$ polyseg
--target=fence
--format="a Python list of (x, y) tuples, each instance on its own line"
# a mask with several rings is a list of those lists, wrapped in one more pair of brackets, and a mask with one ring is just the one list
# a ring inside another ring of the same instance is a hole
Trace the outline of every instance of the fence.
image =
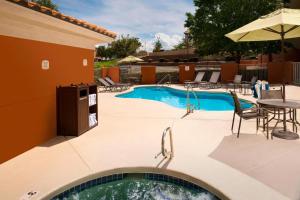
[[(257, 76), (259, 80), (266, 80), (272, 81), (277, 80), (281, 80), (280, 68), (277, 66), (274, 67), (270, 66), (268, 68), (266, 64), (251, 65), (247, 64), (240, 64), (239, 67), (233, 63), (223, 63), (222, 67), (217, 63), (203, 63), (205, 64), (195, 66), (195, 71), (193, 74), (193, 79), (191, 76), (189, 79), (193, 80), (196, 74), (200, 71), (206, 72), (205, 75), (204, 80), (209, 80), (210, 77), (213, 71), (221, 71), (222, 81), (227, 82), (225, 81), (233, 80), (235, 74), (239, 74), (243, 75), (243, 81), (250, 81), (253, 76)], [(141, 82), (141, 66), (121, 66), (118, 73), (118, 76), (121, 82), (132, 82), (137, 84)], [(157, 66), (156, 69), (156, 80), (160, 80), (161, 78), (167, 74), (171, 74), (172, 78), (172, 83), (178, 83), (180, 78), (179, 77), (179, 66), (167, 66), (161, 67)], [(291, 77), (289, 80), (295, 84), (300, 85), (300, 62), (292, 62), (291, 65), (291, 72), (290, 70)], [(100, 69), (95, 69), (95, 81), (99, 77), (104, 76)], [(108, 73), (107, 71), (108, 75), (114, 74), (114, 72)], [(269, 80), (269, 74), (273, 79)], [(279, 76), (274, 77), (274, 74)], [(271, 67), (271, 70), (267, 69)], [(220, 68), (224, 68), (222, 71)]]
[(300, 85), (300, 62), (293, 62), (293, 83), (299, 85)]
[(262, 65), (254, 66), (241, 66), (240, 64), (239, 75), (240, 73), (243, 77), (243, 81), (250, 81), (254, 75), (255, 76), (259, 79), (257, 80), (268, 80), (268, 69), (266, 65), (260, 66)]

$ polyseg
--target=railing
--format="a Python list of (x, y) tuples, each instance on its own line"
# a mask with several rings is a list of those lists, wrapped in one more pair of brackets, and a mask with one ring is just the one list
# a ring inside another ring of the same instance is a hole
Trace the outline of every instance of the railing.
[(160, 81), (158, 81), (157, 85), (163, 84), (163, 80), (164, 82), (168, 77), (169, 81), (164, 83), (167, 84), (171, 84), (171, 80), (172, 78), (170, 74), (167, 74), (163, 76)]
[[(162, 136), (161, 143), (161, 152), (160, 152), (154, 157), (156, 158), (160, 155), (161, 155), (165, 158), (168, 158), (168, 156), (171, 160), (174, 156), (173, 141), (173, 140), (171, 127), (169, 127), (165, 129)], [(168, 133), (169, 133), (170, 145), (170, 150), (169, 152), (165, 145), (166, 144), (165, 139), (165, 138), (167, 134)]]
[(300, 85), (300, 62), (294, 62), (293, 65), (293, 83), (299, 85)]
[(194, 97), (197, 101), (197, 108), (200, 109), (200, 102), (195, 92), (194, 91), (192, 86), (191, 85), (187, 85), (187, 96), (186, 100), (187, 114), (192, 113), (194, 111), (195, 107), (195, 105), (193, 104), (191, 104), (190, 99), (190, 94), (191, 92), (194, 96)]
[(251, 80), (253, 76), (255, 76), (259, 79), (257, 80), (268, 80), (268, 69), (266, 64), (255, 65), (241, 64), (239, 66), (239, 75), (240, 73), (243, 77), (243, 81), (249, 81)]

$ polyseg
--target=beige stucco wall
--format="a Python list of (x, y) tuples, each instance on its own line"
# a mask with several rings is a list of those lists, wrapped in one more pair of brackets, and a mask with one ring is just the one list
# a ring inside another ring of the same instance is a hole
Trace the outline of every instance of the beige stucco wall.
[(94, 49), (96, 44), (101, 43), (105, 43), (110, 42), (114, 39), (107, 36), (70, 23), (35, 11), (7, 1), (1, 0), (0, 3), (0, 35), (32, 40), (51, 43), (64, 45), (83, 48), (88, 49)]

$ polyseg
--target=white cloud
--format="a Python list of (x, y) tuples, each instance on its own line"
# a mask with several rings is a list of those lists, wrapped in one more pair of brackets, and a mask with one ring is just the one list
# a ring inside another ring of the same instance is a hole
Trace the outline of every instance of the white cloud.
[(142, 45), (141, 49), (146, 50), (150, 52), (153, 51), (155, 41), (158, 39), (159, 39), (162, 44), (163, 49), (165, 50), (169, 50), (173, 48), (176, 45), (181, 42), (183, 37), (182, 36), (177, 34), (171, 35), (170, 35), (163, 33), (156, 33), (154, 37), (152, 39), (144, 41), (142, 41)]
[(120, 35), (122, 34), (126, 35), (129, 34), (132, 36), (139, 37), (144, 44), (146, 40), (147, 46), (151, 47), (151, 43), (157, 35), (159, 35), (163, 44), (165, 49), (168, 49), (172, 46), (183, 36), (184, 28), (184, 22), (186, 18), (185, 13), (188, 12), (194, 12), (193, 0), (88, 0), (90, 1), (82, 0), (54, 0), (60, 7), (61, 11), (74, 16), (102, 26), (116, 32)]

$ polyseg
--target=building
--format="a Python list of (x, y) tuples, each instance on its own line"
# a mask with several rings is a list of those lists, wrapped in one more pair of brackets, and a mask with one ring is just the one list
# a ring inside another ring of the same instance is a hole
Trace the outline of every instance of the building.
[(64, 85), (84, 83), (89, 83), (93, 82), (93, 62), (95, 45), (104, 42), (110, 42), (115, 39), (116, 34), (103, 28), (75, 18), (66, 15), (34, 3), (23, 0), (0, 0), (0, 50), (1, 70), (0, 87), (1, 91), (0, 108), (0, 120), (1, 124), (0, 133), (1, 138), (0, 143), (0, 163), (1, 163), (19, 154), (56, 136), (56, 87), (60, 85)]
[(185, 62), (189, 61), (193, 62), (197, 62), (200, 58), (199, 57), (195, 51), (195, 48), (191, 48), (187, 49), (172, 50), (168, 50), (157, 52), (152, 52), (147, 55), (143, 56), (142, 59), (147, 62), (161, 62), (159, 63), (168, 62), (175, 62), (173, 63), (181, 62), (185, 61)]

